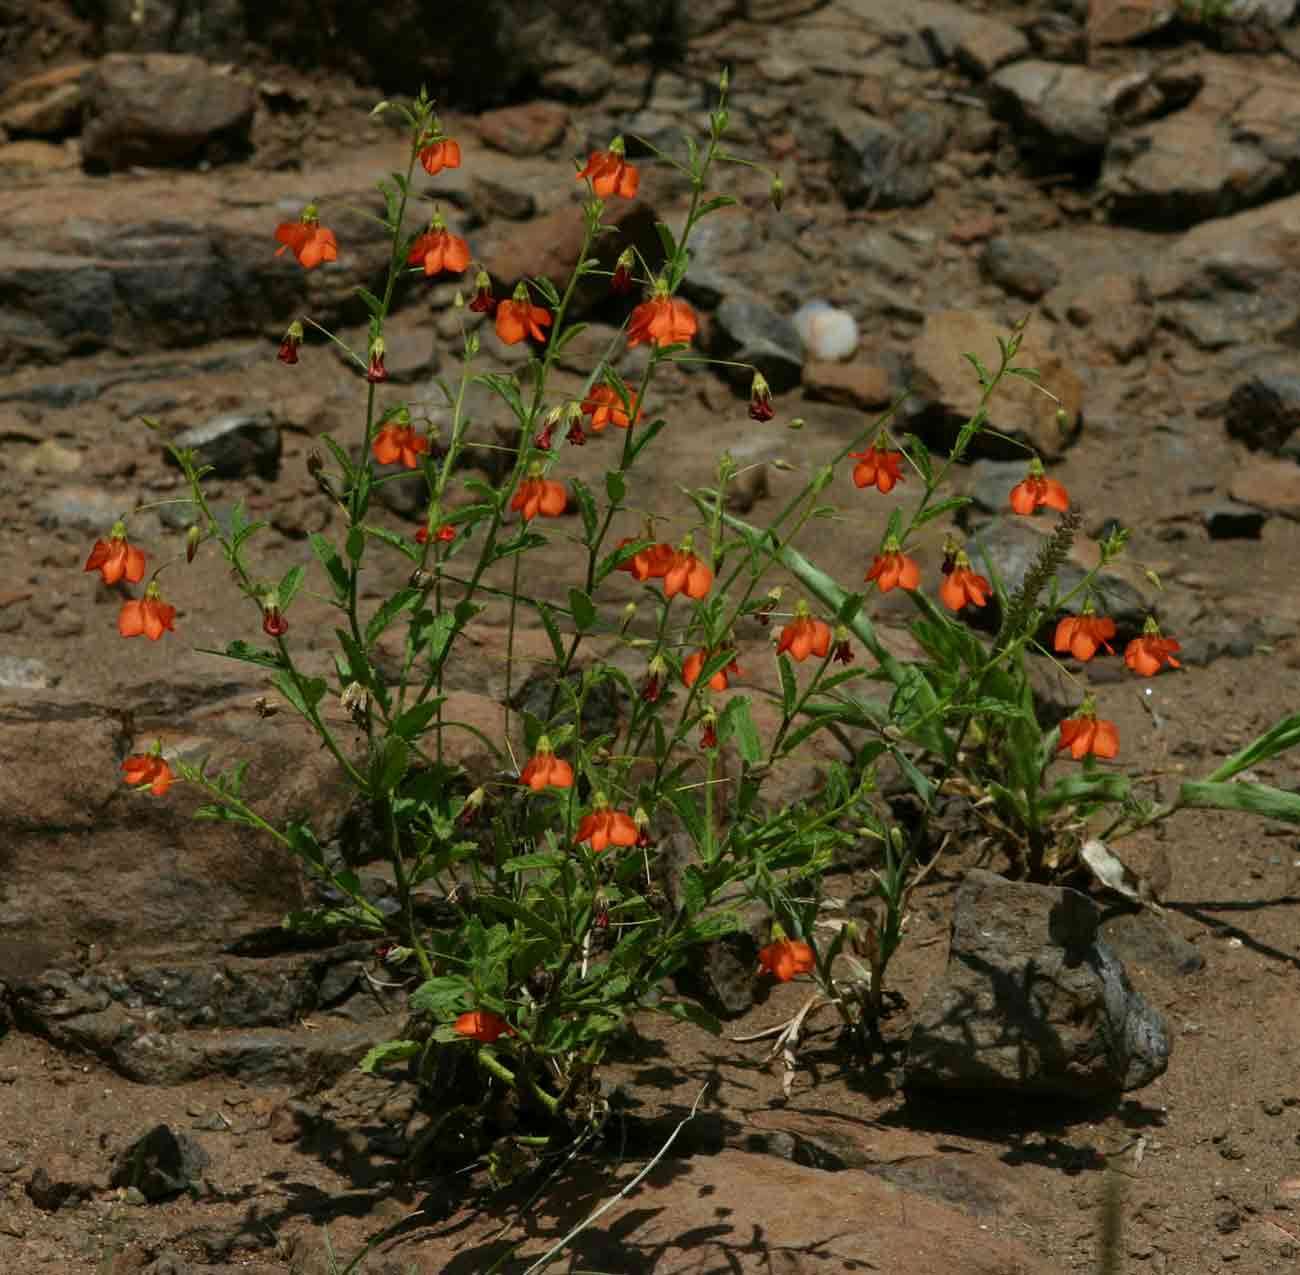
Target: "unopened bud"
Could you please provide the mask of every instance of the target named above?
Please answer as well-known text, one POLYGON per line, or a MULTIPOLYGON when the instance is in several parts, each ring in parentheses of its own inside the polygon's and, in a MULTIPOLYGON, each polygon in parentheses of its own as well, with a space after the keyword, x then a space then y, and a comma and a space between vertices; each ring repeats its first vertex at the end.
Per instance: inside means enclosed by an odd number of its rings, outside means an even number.
POLYGON ((188 528, 186 540, 186 557, 187 563, 192 563, 202 538, 202 532, 197 524, 193 524, 188 528))
POLYGON ((1056 423, 1059 429, 1064 430, 1068 428, 1069 424, 1069 414, 1062 408, 1058 408, 1055 415, 1056 419, 1056 423))
POLYGON ((779 212, 782 208, 784 197, 784 183, 781 175, 775 175, 772 180, 770 186, 769 196, 774 209, 779 212))
POLYGON ((806 423, 803 417, 796 417, 791 419, 787 423, 787 428, 794 431, 802 430, 806 423))
POLYGON ((425 592, 433 588, 434 582, 434 576, 425 569, 416 567, 412 572, 408 581, 408 587, 425 592))

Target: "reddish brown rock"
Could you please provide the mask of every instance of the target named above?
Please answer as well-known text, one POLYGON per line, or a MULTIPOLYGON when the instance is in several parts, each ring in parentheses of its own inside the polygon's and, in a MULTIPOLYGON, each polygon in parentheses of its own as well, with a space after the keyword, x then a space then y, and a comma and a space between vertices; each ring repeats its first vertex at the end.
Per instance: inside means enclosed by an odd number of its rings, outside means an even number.
POLYGON ((555 103, 537 101, 486 112, 478 119, 479 134, 486 145, 515 156, 530 156, 540 154, 557 145, 565 137, 569 116, 567 108, 555 103))
POLYGON ((845 363, 814 361, 804 365, 802 383, 809 398, 834 404, 870 410, 888 405, 892 398, 891 379, 887 370, 874 364, 855 362, 845 363))

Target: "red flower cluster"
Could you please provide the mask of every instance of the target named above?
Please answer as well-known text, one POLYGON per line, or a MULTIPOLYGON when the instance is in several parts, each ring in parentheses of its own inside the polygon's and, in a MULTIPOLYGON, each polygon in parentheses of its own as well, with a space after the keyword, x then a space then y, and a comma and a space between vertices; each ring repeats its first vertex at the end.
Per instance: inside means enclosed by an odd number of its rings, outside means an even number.
POLYGON ((812 972, 815 968, 815 958, 811 947, 806 941, 781 938, 759 950, 758 959, 761 967, 782 982, 790 981, 799 974, 812 972))

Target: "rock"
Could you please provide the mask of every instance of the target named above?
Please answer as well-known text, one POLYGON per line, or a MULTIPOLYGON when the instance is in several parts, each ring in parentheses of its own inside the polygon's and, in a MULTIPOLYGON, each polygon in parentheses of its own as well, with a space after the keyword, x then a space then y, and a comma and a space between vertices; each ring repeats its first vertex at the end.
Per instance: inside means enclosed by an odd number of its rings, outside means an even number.
POLYGON ((164 1124, 157 1126, 119 1153, 114 1159, 110 1180, 115 1187, 136 1187, 151 1204, 180 1193, 196 1185, 201 1174, 210 1165, 210 1157, 196 1141, 183 1133, 176 1133, 164 1124))
POLYGON ((37 507, 37 518, 43 526, 103 534, 124 511, 121 499, 101 487, 87 487, 65 484, 40 498, 37 507))
POLYGON ((33 1170, 26 1187, 27 1195, 37 1207, 47 1212, 55 1212, 66 1203, 88 1198, 94 1191, 95 1185, 89 1172, 64 1152, 54 1152, 33 1170))
POLYGON ((1126 363, 1148 349, 1155 331, 1156 322, 1153 310, 1147 303, 1140 279, 1130 274, 1108 272, 1094 276, 1068 304, 1066 314, 1071 323, 1089 330, 1105 355, 1119 363, 1126 363))
MULTIPOLYGON (((281 451, 280 432, 269 411, 226 413, 183 431, 172 440, 176 448, 193 450, 201 464, 211 466, 216 478, 238 478, 253 474, 272 482, 278 477, 281 451)), ((165 456, 171 465, 176 463, 168 451, 165 456)))
POLYGON ((615 74, 614 68, 608 60, 597 53, 583 57, 572 65, 552 69, 543 76, 540 86, 546 93, 558 98, 580 102, 588 102, 602 97, 614 82, 615 74))
POLYGON ((811 362, 804 365, 802 376, 803 387, 809 399, 845 406, 871 410, 887 406, 893 399, 893 379, 887 369, 874 364, 857 362, 842 363, 811 362))
MULTIPOLYGON (((913 396, 904 408, 913 429, 924 430, 940 445, 947 445, 978 407, 982 389, 964 353, 975 353, 992 372, 999 365, 998 338, 1007 336, 1005 326, 978 312, 947 310, 928 313, 912 351, 913 396)), ((1061 455, 1080 422, 1083 391, 1081 379, 1062 357, 1035 340, 1032 327, 1025 335, 1016 363, 1038 370, 1042 385, 1056 396, 1065 415, 1065 425, 1058 423, 1057 403, 1020 378, 1005 378, 990 404, 989 428, 1024 443, 1048 460, 1061 455)), ((983 433, 972 444, 972 455, 1023 456, 1023 450, 1010 447, 983 433)))
POLYGON ((155 166, 189 162, 202 158, 214 163, 241 157, 249 151, 252 121, 258 100, 252 84, 212 68, 200 58, 182 54, 144 54, 109 54, 88 73, 84 82, 87 122, 82 137, 82 156, 88 167, 113 170, 139 165, 155 166))
POLYGON ((978 78, 986 78, 1002 66, 1026 56, 1030 50, 1029 40, 1018 28, 985 15, 982 20, 963 35, 956 44, 956 60, 962 68, 978 78))
POLYGON ((1000 1089, 1081 1099, 1107 1097, 1146 1086, 1166 1070, 1171 1046, 1165 1020, 1131 986, 1118 957, 1098 936, 1099 910, 1086 896, 1070 889, 1014 883, 977 868, 968 873, 958 893, 953 918, 948 966, 928 991, 917 1013, 909 1043, 905 1071, 907 1085, 915 1089, 980 1090, 1000 1089))
POLYGON ((6 655, 0 655, 0 689, 29 690, 39 690, 56 686, 61 679, 45 662, 38 659, 6 655))
POLYGON ((806 354, 815 361, 833 362, 849 358, 858 347, 859 333, 856 321, 850 313, 836 308, 823 301, 811 301, 801 306, 792 317, 792 322, 803 344, 806 354))
POLYGON ((470 196, 472 208, 481 220, 488 221, 498 217, 519 221, 527 220, 535 215, 537 208, 536 200, 532 193, 509 182, 474 176, 470 183, 470 196))
POLYGON ((989 279, 1007 291, 1031 301, 1037 301, 1060 281, 1060 269, 1054 261, 1017 238, 998 237, 989 240, 980 256, 980 269, 989 279))
POLYGON ((896 127, 863 112, 841 110, 831 116, 831 151, 832 179, 848 206, 878 209, 913 206, 927 201, 933 189, 931 164, 942 156, 947 143, 947 127, 933 111, 909 110, 896 127))
POLYGON ((1246 464, 1234 473, 1229 489, 1232 500, 1237 503, 1300 520, 1300 465, 1289 459, 1257 459, 1246 464))
POLYGON ((308 1136, 320 1116, 320 1108, 300 1101, 287 1100, 277 1104, 270 1114, 269 1130, 272 1141, 277 1144, 299 1143, 308 1136))
POLYGON ((1031 150, 1047 150, 1061 160, 1099 152, 1106 146, 1114 120, 1111 77, 1083 66, 1068 66, 1030 59, 1001 68, 990 78, 991 107, 999 117, 1010 119, 1017 129, 1017 143, 1031 150))
POLYGON ((537 101, 484 112, 477 120, 479 135, 487 146, 514 156, 529 156, 541 154, 555 146, 565 138, 569 120, 569 111, 556 103, 537 101))
POLYGON ((918 277, 929 261, 919 259, 916 248, 907 244, 897 236, 881 228, 869 227, 858 236, 846 237, 847 260, 851 265, 882 277, 892 284, 913 283, 918 277))
POLYGON ((1147 0, 1134 4, 1118 4, 1113 0, 1087 0, 1087 32, 1089 41, 1098 45, 1123 45, 1144 39, 1172 21, 1181 11, 1177 0, 1147 0))
POLYGON ((239 0, 204 0, 200 5, 188 0, 148 0, 148 10, 142 9, 139 0, 104 0, 97 12, 97 23, 106 49, 113 53, 153 51, 201 54, 210 57, 238 58, 244 56, 247 33, 244 18, 244 7, 239 0))
POLYGON ((75 153, 66 146, 40 141, 20 141, 0 145, 0 170, 11 176, 44 176, 53 173, 77 168, 79 163, 75 153))
POLYGON ((1226 499, 1206 507, 1202 513, 1202 521, 1212 539, 1260 539, 1267 514, 1261 510, 1226 499))
POLYGON ((83 96, 81 78, 91 64, 84 62, 77 62, 13 82, 0 96, 0 125, 13 137, 60 138, 76 132, 80 127, 83 96))
POLYGON ((1197 947, 1173 931, 1165 921, 1147 909, 1137 912, 1123 913, 1109 917, 1099 928, 1099 935, 1127 965, 1135 969, 1149 968, 1162 977, 1186 976, 1200 971, 1205 965, 1205 958, 1197 947))
MULTIPOLYGON (((712 348, 716 356, 743 364, 752 364, 766 377, 774 393, 783 393, 799 384, 803 360, 803 344, 793 323, 760 301, 730 296, 718 307, 712 333, 712 348)), ((729 378, 738 389, 747 394, 752 376, 747 367, 725 369, 729 378)))
POLYGON ((1238 128, 1215 112, 1194 109, 1177 113, 1116 137, 1107 147, 1100 183, 1113 217, 1131 224, 1163 229, 1188 226, 1210 218, 1220 217, 1294 188, 1284 161, 1249 143, 1238 128))
POLYGON ((1234 387, 1229 397, 1225 421, 1227 433, 1253 449, 1277 453, 1300 425, 1300 372, 1294 370, 1294 359, 1285 355, 1276 366, 1265 366, 1234 387))

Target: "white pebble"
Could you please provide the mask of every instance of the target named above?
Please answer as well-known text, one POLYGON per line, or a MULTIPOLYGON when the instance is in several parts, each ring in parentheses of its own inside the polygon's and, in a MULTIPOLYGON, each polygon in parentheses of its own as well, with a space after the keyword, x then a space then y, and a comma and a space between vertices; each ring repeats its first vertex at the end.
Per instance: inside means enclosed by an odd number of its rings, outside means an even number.
POLYGON ((792 321, 804 344, 805 350, 810 358, 820 361, 841 361, 851 356, 856 350, 859 340, 858 326, 852 315, 823 301, 811 301, 800 307, 795 313, 792 321))

